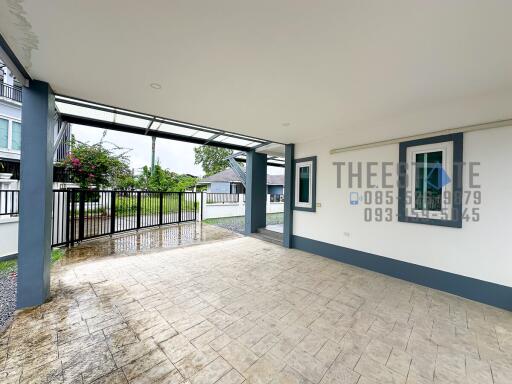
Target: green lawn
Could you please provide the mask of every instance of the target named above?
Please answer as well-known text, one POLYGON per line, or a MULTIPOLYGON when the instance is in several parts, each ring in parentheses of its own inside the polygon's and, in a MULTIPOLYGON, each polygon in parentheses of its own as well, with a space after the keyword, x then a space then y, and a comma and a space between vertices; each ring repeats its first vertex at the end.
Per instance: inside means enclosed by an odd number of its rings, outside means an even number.
MULTIPOLYGON (((132 216, 137 214, 137 199, 135 195, 130 195, 128 196, 116 196, 115 204, 116 208, 116 215, 121 216, 132 216)), ((160 199, 158 195, 152 196, 141 196, 141 214, 144 215, 158 214, 160 209, 160 199)), ((162 203, 163 214, 177 213, 179 209, 179 200, 177 195, 167 195, 165 193, 162 203)), ((182 195, 181 207, 182 211, 193 211, 196 205, 197 212, 199 209, 199 202, 194 203, 194 200, 189 196, 182 195)), ((91 213, 97 213, 101 215, 109 215, 109 210, 104 208, 94 208, 94 206, 90 209, 86 209, 86 212, 91 213)))

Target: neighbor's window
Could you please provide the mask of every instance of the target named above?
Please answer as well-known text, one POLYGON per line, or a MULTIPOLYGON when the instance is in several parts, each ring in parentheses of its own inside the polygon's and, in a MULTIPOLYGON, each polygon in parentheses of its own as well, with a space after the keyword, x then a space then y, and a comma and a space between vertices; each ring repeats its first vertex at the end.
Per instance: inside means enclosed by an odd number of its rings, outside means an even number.
POLYGON ((12 139, 11 148, 15 150, 21 150, 21 123, 13 121, 12 124, 12 139))
POLYGON ((453 142, 444 142, 440 143, 407 147, 407 168, 408 178, 407 199, 409 202, 406 215, 415 217, 450 220, 452 215, 452 183, 453 157, 453 142))
POLYGON ((316 157, 312 157, 295 161, 295 197, 294 208, 300 210, 315 211, 315 185, 316 157))
POLYGON ((8 148, 8 135, 9 121, 4 119, 0 119, 0 148, 8 148))

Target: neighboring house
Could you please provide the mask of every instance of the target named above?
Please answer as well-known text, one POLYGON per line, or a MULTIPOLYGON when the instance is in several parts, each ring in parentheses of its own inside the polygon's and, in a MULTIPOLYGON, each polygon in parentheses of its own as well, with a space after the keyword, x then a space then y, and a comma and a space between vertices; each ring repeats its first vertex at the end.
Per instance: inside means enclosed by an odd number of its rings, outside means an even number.
MULTIPOLYGON (((12 179, 19 180, 20 176, 21 130, 22 86, 14 77, 10 70, 0 61, 0 162, 5 166, 0 171, 1 172, 12 174, 12 179)), ((54 161, 61 161, 69 151, 70 129, 68 125, 61 141, 61 144, 55 154, 54 161)), ((55 167, 54 172, 54 177, 55 181, 64 182, 67 177, 64 173, 62 169, 55 167)), ((57 137, 59 126, 55 127, 54 137, 57 137)))
POLYGON ((21 144, 21 101, 22 92, 21 87, 14 78, 11 72, 0 61, 0 161, 4 164, 4 168, 1 172, 19 174, 19 167, 21 144))
MULTIPOLYGON (((207 185, 207 193, 230 193, 234 194, 239 193, 245 193, 245 188, 240 179, 231 168, 225 170, 204 178, 198 181, 197 185, 207 185)), ((267 175, 267 194, 280 196, 284 194, 284 175, 267 175)))

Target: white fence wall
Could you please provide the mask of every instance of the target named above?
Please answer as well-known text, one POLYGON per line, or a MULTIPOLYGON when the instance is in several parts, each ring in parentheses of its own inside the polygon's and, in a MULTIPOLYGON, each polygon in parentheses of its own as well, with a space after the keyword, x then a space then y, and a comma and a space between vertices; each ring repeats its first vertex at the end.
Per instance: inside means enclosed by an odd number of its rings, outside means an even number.
MULTIPOLYGON (((238 202, 212 203, 208 203, 207 194, 204 194, 203 198, 202 217, 203 219, 245 216, 245 195, 241 194, 240 193, 238 202)), ((266 213, 280 213, 284 212, 284 202, 270 202, 270 193, 267 196, 266 213)), ((199 192, 198 201, 200 201, 201 197, 199 192)))
POLYGON ((18 217, 0 217, 0 258, 3 256, 7 256, 18 253, 18 217))

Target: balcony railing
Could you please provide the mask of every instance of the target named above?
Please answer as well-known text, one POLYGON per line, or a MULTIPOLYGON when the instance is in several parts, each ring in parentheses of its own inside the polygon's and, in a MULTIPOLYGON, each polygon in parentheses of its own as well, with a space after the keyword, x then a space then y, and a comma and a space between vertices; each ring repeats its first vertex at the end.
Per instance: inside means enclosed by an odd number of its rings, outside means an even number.
POLYGON ((2 97, 10 99, 17 102, 22 102, 22 89, 21 87, 8 85, 9 84, 0 83, 0 97, 2 97))

